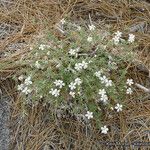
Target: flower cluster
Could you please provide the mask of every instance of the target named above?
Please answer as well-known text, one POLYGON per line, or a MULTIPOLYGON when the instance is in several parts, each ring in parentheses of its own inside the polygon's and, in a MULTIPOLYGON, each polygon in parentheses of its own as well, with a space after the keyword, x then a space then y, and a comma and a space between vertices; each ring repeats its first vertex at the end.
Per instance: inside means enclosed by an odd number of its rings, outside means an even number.
POLYGON ((127 79, 126 84, 129 86, 126 91, 127 94, 131 95, 133 92, 131 88, 132 85, 134 84, 133 79, 127 79))
POLYGON ((74 68, 76 69, 74 70, 81 71, 83 69, 87 69, 88 65, 88 63, 84 61, 80 62, 82 63, 76 63, 74 68))
POLYGON ((70 48, 69 53, 71 56, 76 56, 77 58, 78 54, 80 48, 79 47, 75 49, 71 49, 70 48))
POLYGON ((92 24, 87 26, 90 28, 88 29, 92 31, 95 30, 96 27, 92 24))
POLYGON ((113 38, 114 44, 117 45, 118 45, 121 39, 122 33, 123 32, 118 31, 116 33, 115 31, 115 36, 113 38))
POLYGON ((74 91, 78 85, 79 87, 82 83, 82 80, 80 78, 76 78, 73 83, 72 81, 69 85, 70 90, 69 94, 74 98, 75 98, 75 94, 76 94, 74 91))
MULTIPOLYGON (((32 85, 31 76, 27 77, 24 81, 25 82, 19 85, 18 86, 18 90, 25 94, 26 95, 30 94, 32 91, 30 87, 28 86, 32 85)), ((23 76, 20 76, 18 79, 22 81, 23 80, 23 76)))
POLYGON ((99 90, 99 94, 101 97, 100 96, 100 101, 102 101, 105 105, 107 103, 108 99, 108 97, 106 93, 105 89, 101 89, 99 90))
MULTIPOLYGON (((52 107, 52 111, 56 110, 61 108, 62 104, 66 107, 69 105, 71 111, 68 113, 72 113, 75 115, 81 114, 90 121, 91 118, 98 124, 101 130, 101 133, 106 134, 109 130, 106 125, 100 127, 99 123, 101 120, 101 102, 104 108, 111 108, 111 110, 116 110, 116 112, 121 112, 123 109, 123 103, 119 101, 124 99, 122 98, 126 98, 127 94, 132 94, 132 85, 134 84, 133 79, 126 79, 126 68, 120 67, 119 69, 120 64, 128 60, 128 49, 131 50, 134 44, 128 44, 134 42, 135 38, 134 34, 129 34, 128 42, 124 42, 126 50, 123 54, 125 56, 119 55, 114 55, 114 53, 109 51, 113 48, 112 42, 110 45, 110 36, 105 35, 92 24, 88 26, 88 29, 75 24, 69 23, 63 18, 59 23, 58 28, 62 33, 66 33, 66 38, 62 39, 56 37, 55 35, 51 34, 47 37, 43 43, 49 43, 51 40, 51 44, 39 44, 31 49, 31 57, 28 58, 28 60, 23 60, 27 67, 23 71, 27 77, 21 76, 20 75, 18 79, 22 82, 18 86, 18 90, 22 93, 26 95, 30 94, 33 101, 38 101, 38 98, 42 98, 42 103, 50 103, 52 107)), ((114 44, 117 45, 122 41, 122 32, 117 31, 113 39, 114 44)), ((120 45, 123 47, 124 45, 120 45)))
POLYGON ((95 72, 95 76, 99 78, 102 84, 105 84, 106 87, 111 87, 113 83, 111 79, 110 81, 105 75, 102 76, 103 71, 102 70, 100 71, 95 72))
POLYGON ((135 35, 131 34, 129 34, 128 42, 131 43, 133 43, 135 40, 135 35))
MULTIPOLYGON (((120 44, 118 43, 122 40, 121 36, 122 38, 122 32, 118 31, 114 33, 116 34, 115 35, 112 40, 113 40, 114 44, 116 45, 120 44)), ((135 40, 135 35, 133 34, 129 34, 128 41, 129 43, 133 43, 135 40)))
POLYGON ((55 97, 58 97, 60 94, 60 90, 64 85, 65 87, 65 83, 61 80, 55 80, 54 82, 55 86, 59 88, 60 89, 54 88, 56 89, 50 88, 52 89, 48 92, 55 97))

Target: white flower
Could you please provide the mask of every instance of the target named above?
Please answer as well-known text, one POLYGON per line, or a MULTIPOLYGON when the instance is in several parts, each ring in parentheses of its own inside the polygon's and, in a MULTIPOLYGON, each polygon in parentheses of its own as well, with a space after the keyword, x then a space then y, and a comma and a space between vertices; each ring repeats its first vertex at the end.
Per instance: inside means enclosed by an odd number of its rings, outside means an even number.
POLYGON ((116 33, 115 31, 115 36, 113 38, 114 44, 117 45, 118 45, 121 39, 122 33, 123 32, 118 31, 116 33))
POLYGON ((131 43, 133 43, 135 40, 135 35, 131 34, 129 34, 128 42, 131 43))
POLYGON ((70 49, 69 52, 70 55, 73 55, 77 56, 77 54, 79 51, 79 47, 75 49, 70 49))
POLYGON ((94 75, 99 78, 101 77, 102 71, 102 70, 95 72, 94 75))
POLYGON ((76 53, 75 49, 70 49, 69 52, 70 55, 75 55, 76 53))
POLYGON ((76 84, 72 82, 69 84, 69 88, 72 90, 76 89, 76 84))
POLYGON ((101 133, 106 134, 107 134, 107 133, 109 129, 105 126, 103 127, 101 127, 101 133))
POLYGON ((117 111, 118 112, 122 111, 122 107, 123 107, 121 104, 117 103, 115 107, 115 108, 117 111))
POLYGON ((115 33, 116 37, 120 37, 119 38, 122 36, 122 32, 118 31, 116 32, 115 33))
POLYGON ((133 92, 131 88, 129 88, 126 90, 126 94, 127 94, 131 95, 133 92))
POLYGON ((54 84, 60 88, 61 88, 66 85, 65 84, 62 80, 55 80, 54 84))
POLYGON ((89 119, 93 118, 93 112, 86 111, 88 112, 84 115, 89 119))
POLYGON ((32 84, 31 77, 32 76, 30 76, 26 78, 24 82, 26 86, 27 85, 31 85, 32 84))
POLYGON ((30 50, 33 50, 33 47, 30 47, 30 50))
POLYGON ((114 44, 117 45, 119 44, 120 38, 121 37, 116 36, 114 37, 113 38, 114 44))
POLYGON ((105 86, 107 87, 112 86, 112 80, 106 80, 105 86))
POLYGON ((114 110, 114 108, 112 107, 109 108, 112 110, 114 110))
POLYGON ((81 26, 77 26, 77 30, 80 31, 81 30, 81 26))
POLYGON ((24 84, 19 84, 21 85, 18 85, 17 89, 21 91, 24 89, 24 84))
POLYGON ((92 37, 88 37, 87 40, 88 42, 92 42, 93 40, 93 38, 92 37))
POLYGON ((56 68, 60 68, 61 64, 59 62, 56 66, 56 68))
POLYGON ((99 94, 101 95, 105 95, 106 94, 106 90, 104 89, 99 89, 99 94))
POLYGON ((47 53, 48 57, 50 55, 50 51, 48 51, 47 53))
POLYGON ((93 25, 89 25, 88 24, 89 30, 93 31, 91 30, 95 30, 95 26, 92 24, 93 25))
POLYGON ((82 70, 82 63, 76 63, 75 65, 75 69, 78 71, 82 70))
POLYGON ((101 78, 100 76, 101 83, 106 83, 108 80, 106 76, 102 76, 101 78))
POLYGON ((26 87, 21 91, 26 94, 26 95, 32 92, 32 90, 27 87, 26 87))
POLYGON ((44 50, 45 46, 44 44, 40 44, 39 48, 40 50, 44 50))
POLYGON ((83 63, 77 63, 75 64, 75 68, 77 71, 81 71, 82 69, 86 69, 88 67, 88 63, 84 61, 81 62, 83 63))
POLYGON ((75 92, 71 91, 69 93, 74 99, 75 97, 75 92))
POLYGON ((133 79, 127 79, 126 84, 130 86, 133 84, 134 84, 133 79))
POLYGON ((65 24, 66 22, 64 18, 60 20, 61 25, 62 24, 65 24))
POLYGON ((41 68, 41 66, 37 60, 35 63, 35 67, 39 69, 41 68))
POLYGON ((88 63, 84 61, 82 61, 82 65, 83 69, 86 69, 88 67, 88 63))
POLYGON ((51 94, 56 97, 58 97, 60 94, 60 90, 51 88, 52 89, 48 92, 51 94))
POLYGON ((106 104, 108 100, 108 96, 106 94, 102 94, 104 95, 101 95, 100 101, 101 101, 106 104))
POLYGON ((25 76, 21 75, 17 78, 21 81, 25 78, 23 77, 25 76))
POLYGON ((82 82, 83 81, 79 78, 76 78, 75 81, 75 85, 80 85, 82 82))

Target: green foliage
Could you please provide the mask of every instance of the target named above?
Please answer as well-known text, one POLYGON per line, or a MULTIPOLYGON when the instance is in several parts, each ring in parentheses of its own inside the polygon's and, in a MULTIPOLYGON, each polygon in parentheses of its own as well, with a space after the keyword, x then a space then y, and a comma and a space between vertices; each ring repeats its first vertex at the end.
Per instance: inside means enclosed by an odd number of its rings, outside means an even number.
POLYGON ((63 28, 65 34, 64 38, 60 39, 53 35, 49 33, 43 40, 42 38, 43 43, 37 43, 33 48, 29 55, 28 59, 22 61, 22 63, 26 65, 25 69, 20 71, 24 73, 24 78, 22 82, 21 94, 26 95, 26 103, 30 103, 32 104, 43 101, 41 102, 44 104, 50 103, 53 112, 56 112, 53 110, 59 109, 68 105, 71 104, 72 113, 77 114, 85 114, 87 110, 92 111, 97 124, 100 124, 102 117, 100 108, 109 108, 113 107, 117 103, 121 103, 125 100, 126 96, 126 75, 127 71, 124 65, 124 62, 132 61, 133 56, 132 51, 135 45, 123 40, 117 45, 115 45, 112 39, 113 35, 110 33, 96 29, 94 30, 90 30, 83 27, 79 30, 74 24, 70 23, 66 23, 63 28), (76 82, 75 89, 71 90, 69 85, 78 78, 83 82, 78 85, 76 82), (99 93, 99 89, 105 89, 108 100, 104 100, 99 93), (61 88, 53 83, 57 80, 61 80, 65 84, 61 88), (27 85, 24 83, 27 77, 31 77, 32 84, 27 85), (99 77, 94 74, 99 71, 101 72, 99 77), (92 41, 88 41, 88 37, 92 37, 92 41), (75 93, 73 95, 69 95, 70 91, 75 93), (110 85, 106 86, 106 85, 110 80, 110 85), (106 80, 103 80, 102 77, 106 77, 106 80), (51 91, 53 89, 58 91, 51 91), (28 92, 27 89, 31 89, 28 92), (54 95, 58 92, 56 96, 54 95), (78 66, 77 68, 74 66, 78 66))

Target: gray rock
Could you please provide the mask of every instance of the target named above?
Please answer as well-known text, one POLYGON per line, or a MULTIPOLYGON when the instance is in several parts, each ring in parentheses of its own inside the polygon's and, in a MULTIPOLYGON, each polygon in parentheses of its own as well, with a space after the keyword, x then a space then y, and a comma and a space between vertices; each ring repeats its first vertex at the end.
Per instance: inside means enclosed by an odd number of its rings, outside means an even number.
POLYGON ((0 94, 0 150, 9 150, 10 136, 10 132, 8 123, 10 115, 10 109, 9 104, 10 100, 9 96, 5 95, 3 95, 2 91, 0 94))

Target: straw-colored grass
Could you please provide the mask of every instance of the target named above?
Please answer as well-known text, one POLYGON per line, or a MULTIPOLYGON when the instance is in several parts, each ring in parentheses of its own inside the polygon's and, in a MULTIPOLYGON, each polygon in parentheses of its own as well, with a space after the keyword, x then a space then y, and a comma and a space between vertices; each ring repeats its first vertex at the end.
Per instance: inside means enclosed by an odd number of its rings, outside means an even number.
MULTIPOLYGON (((7 30, 1 31, 6 33, 0 40, 0 53, 3 54, 8 51, 10 54, 0 59, 0 64, 1 66, 0 71, 2 78, 10 78, 13 73, 21 67, 13 63, 21 58, 25 58, 31 44, 43 34, 46 29, 48 29, 55 32, 55 24, 62 18, 67 17, 78 23, 89 23, 89 13, 93 22, 99 28, 110 26, 112 32, 118 30, 128 33, 133 32, 136 36, 139 42, 139 48, 135 50, 139 57, 137 61, 141 61, 141 64, 147 68, 145 72, 137 69, 136 65, 130 67, 130 72, 129 76, 133 78, 139 83, 150 89, 150 77, 148 77, 148 73, 144 73, 150 69, 150 3, 143 0, 140 1, 136 0, 63 0, 14 0, 9 3, 1 2, 0 9, 0 23, 11 26, 12 30, 7 30), (15 46, 12 51, 8 47, 16 43, 24 43, 25 46, 19 50, 15 46)), ((7 91, 13 98, 11 105, 11 116, 10 125, 12 132, 12 136, 10 149, 15 150, 40 150, 45 148, 45 150, 52 149, 59 150, 66 149, 64 150, 71 149, 92 150, 111 149, 108 147, 103 147, 98 143, 101 141, 125 141, 132 142, 139 141, 150 142, 150 96, 137 88, 135 94, 135 95, 126 101, 127 107, 121 114, 106 114, 104 118, 104 122, 109 125, 111 130, 108 135, 102 136, 97 130, 85 129, 83 126, 72 119, 64 120, 52 123, 48 116, 48 108, 40 106, 30 109, 28 113, 23 115, 22 101, 13 87, 7 91)), ((7 86, 1 80, 1 86, 7 86)), ((116 147, 113 149, 120 150, 121 148, 116 147)), ((13 81, 9 81, 10 84, 13 81)), ((131 146, 129 149, 133 149, 131 146)), ((144 146, 142 149, 145 150, 144 146)))

